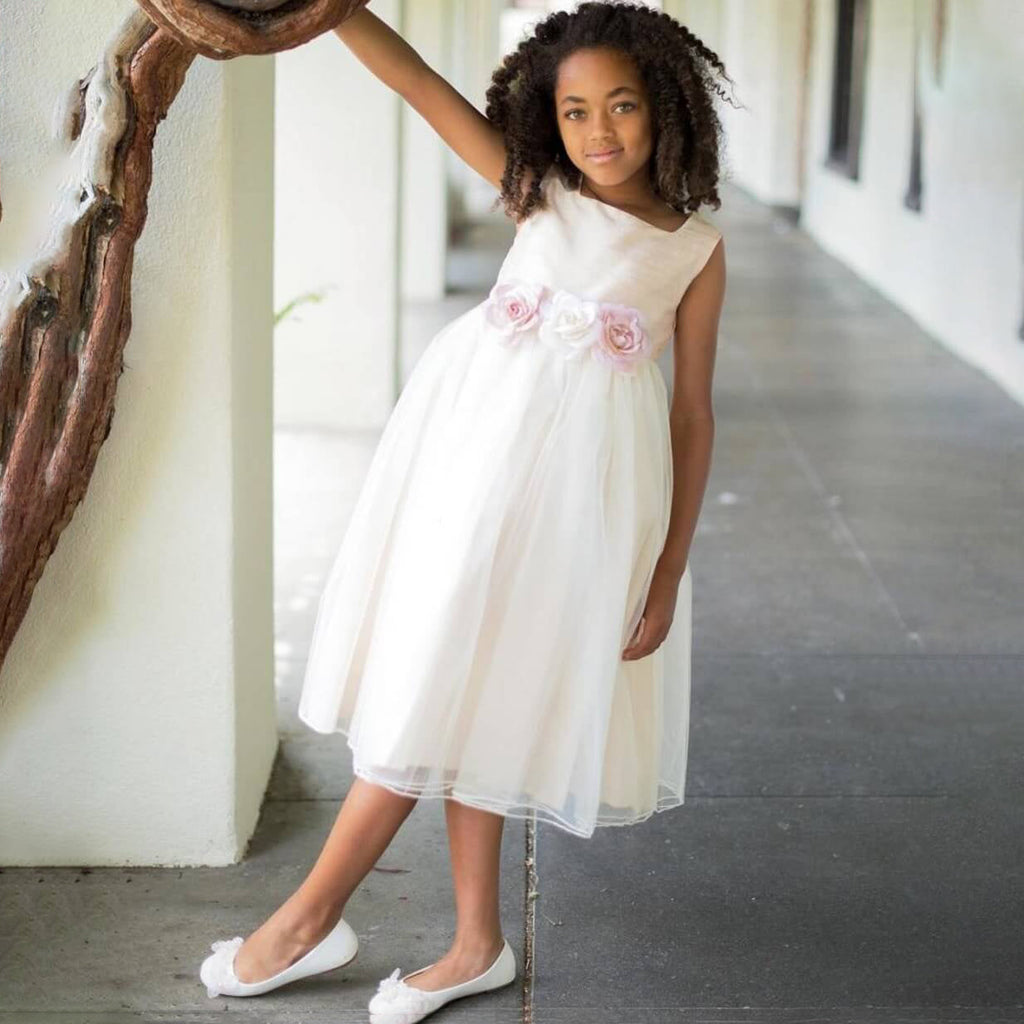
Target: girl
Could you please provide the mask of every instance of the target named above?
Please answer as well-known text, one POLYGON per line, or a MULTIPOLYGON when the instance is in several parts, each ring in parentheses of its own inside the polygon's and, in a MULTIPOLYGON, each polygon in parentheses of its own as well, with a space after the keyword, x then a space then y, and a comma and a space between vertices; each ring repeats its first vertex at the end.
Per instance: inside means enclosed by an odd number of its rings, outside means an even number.
POLYGON ((632 824, 683 802, 689 714, 691 581, 687 559, 709 470, 713 434, 712 375, 725 282, 724 249, 719 231, 696 212, 703 202, 718 208, 720 124, 713 105, 716 72, 728 79, 717 56, 671 17, 639 4, 583 3, 574 11, 553 13, 494 71, 485 118, 366 8, 334 29, 357 58, 418 111, 465 161, 496 187, 517 232, 489 298, 441 329, 419 360, 383 432, 319 605, 298 714, 314 731, 346 734, 356 776, 320 856, 303 884, 252 936, 215 943, 200 972, 210 994, 254 995, 351 961, 358 944, 341 911, 422 795, 445 799, 457 914, 454 944, 439 961, 400 979, 397 967, 370 1000, 371 1021, 411 1024, 450 1000, 512 982, 517 964, 499 921, 499 852, 505 816, 533 816, 579 836, 591 836, 596 826, 632 824), (671 342, 675 353, 672 403, 655 359, 671 342))

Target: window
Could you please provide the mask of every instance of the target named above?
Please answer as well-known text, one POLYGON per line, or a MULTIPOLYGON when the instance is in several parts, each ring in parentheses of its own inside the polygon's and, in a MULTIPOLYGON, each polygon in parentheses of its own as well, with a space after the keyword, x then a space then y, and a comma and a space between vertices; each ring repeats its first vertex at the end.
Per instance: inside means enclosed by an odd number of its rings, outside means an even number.
POLYGON ((859 158, 866 56, 868 0, 836 0, 836 24, 830 133, 826 164, 856 180, 859 173, 859 158))

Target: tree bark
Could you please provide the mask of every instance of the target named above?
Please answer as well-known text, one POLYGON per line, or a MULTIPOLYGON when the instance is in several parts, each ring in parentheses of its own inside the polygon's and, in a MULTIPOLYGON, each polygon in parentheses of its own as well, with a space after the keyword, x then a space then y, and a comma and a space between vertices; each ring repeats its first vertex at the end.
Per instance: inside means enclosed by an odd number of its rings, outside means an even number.
POLYGON ((245 54, 266 54, 296 47, 329 30, 367 4, 367 0, 309 0, 302 4, 277 0, 136 0, 157 24, 171 32, 183 44, 210 58, 225 59, 245 54))
POLYGON ((361 0, 137 0, 143 9, 132 13, 109 41, 98 64, 72 87, 62 113, 63 135, 74 144, 70 156, 72 171, 55 204, 50 236, 38 257, 0 286, 0 669, 27 611, 34 588, 61 534, 85 494, 101 446, 111 430, 116 387, 131 326, 131 285, 134 249, 146 221, 155 132, 180 89, 197 51, 220 57, 290 48, 332 27, 367 3, 361 0))

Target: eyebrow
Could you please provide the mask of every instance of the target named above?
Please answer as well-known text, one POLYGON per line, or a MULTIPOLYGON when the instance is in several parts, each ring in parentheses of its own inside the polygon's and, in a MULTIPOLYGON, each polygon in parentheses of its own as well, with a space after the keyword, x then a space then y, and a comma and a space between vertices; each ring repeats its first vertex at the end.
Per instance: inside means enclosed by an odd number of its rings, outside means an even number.
MULTIPOLYGON (((612 90, 607 94, 606 98, 610 98, 622 92, 629 92, 639 96, 638 91, 628 86, 622 85, 612 90)), ((561 103, 572 102, 579 102, 584 103, 587 101, 584 98, 573 95, 569 95, 564 97, 561 103)))

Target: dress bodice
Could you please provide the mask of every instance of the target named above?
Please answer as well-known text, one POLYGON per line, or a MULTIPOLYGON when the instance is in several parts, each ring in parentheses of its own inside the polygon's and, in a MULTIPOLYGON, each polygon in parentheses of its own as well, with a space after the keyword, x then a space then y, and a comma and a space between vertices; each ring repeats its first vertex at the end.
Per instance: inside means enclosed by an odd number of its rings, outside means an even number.
POLYGON ((652 337, 654 358, 671 342, 674 334, 676 309, 687 288, 705 264, 722 234, 696 211, 679 227, 672 232, 566 186, 556 168, 551 168, 544 177, 540 187, 547 204, 524 221, 499 270, 496 284, 515 281, 537 282, 588 299, 631 306, 640 312, 652 337))

